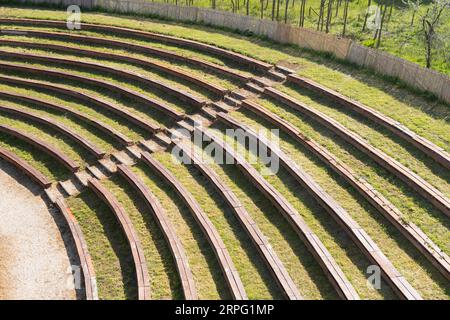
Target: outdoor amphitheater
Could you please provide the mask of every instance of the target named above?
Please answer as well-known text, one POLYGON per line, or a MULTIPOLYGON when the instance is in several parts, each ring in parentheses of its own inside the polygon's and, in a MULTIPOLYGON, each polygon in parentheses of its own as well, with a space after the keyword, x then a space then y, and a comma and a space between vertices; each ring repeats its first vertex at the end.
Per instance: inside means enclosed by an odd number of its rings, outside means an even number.
POLYGON ((417 67, 414 74, 394 76, 355 61, 356 45, 326 36, 336 44, 307 49, 290 34, 281 43, 253 32, 235 32, 230 28, 114 12, 81 10, 81 23, 70 29, 66 8, 11 6, 0 6, 0 242, 0 299, 159 300, 448 300, 450 296, 450 81, 448 76, 417 67))

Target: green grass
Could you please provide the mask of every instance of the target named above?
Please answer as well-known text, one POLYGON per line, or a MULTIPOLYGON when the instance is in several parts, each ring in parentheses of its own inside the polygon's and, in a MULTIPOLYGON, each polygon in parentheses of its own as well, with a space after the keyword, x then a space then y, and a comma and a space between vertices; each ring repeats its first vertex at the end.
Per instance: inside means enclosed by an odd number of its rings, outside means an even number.
MULTIPOLYGON (((445 170, 442 166, 419 150, 384 127, 373 122, 358 114, 336 104, 328 99, 315 95, 309 94, 309 92, 304 90, 299 90, 294 86, 280 86, 279 89, 301 102, 329 116, 360 136, 370 144, 401 163, 412 171, 418 174, 448 197, 450 194, 450 172, 445 170)), ((450 135, 447 133, 443 138, 450 135)), ((448 148, 450 151, 450 144, 448 148)))
POLYGON ((130 248, 123 233, 121 228, 114 215, 105 203, 91 191, 88 190, 75 197, 68 199, 67 203, 77 219, 84 234, 93 263, 97 279, 99 298, 103 300, 132 299, 136 299, 137 295, 135 270, 130 248))
MULTIPOLYGON (((19 40, 34 43, 49 44, 60 45, 66 47, 78 49, 84 49, 119 55, 122 55, 160 64, 182 71, 186 72, 196 77, 224 87, 228 89, 232 89, 236 88, 237 83, 231 79, 228 79, 222 75, 214 72, 208 69, 204 69, 194 65, 180 61, 168 61, 153 55, 136 52, 131 49, 122 49, 115 47, 106 47, 99 44, 90 43, 88 44, 78 41, 50 39, 28 36, 23 36, 17 35, 11 36, 5 35, 1 38, 7 40, 19 40)), ((90 35, 108 39, 110 35, 90 33, 90 35)), ((133 42, 133 39, 127 38, 128 42, 133 42)), ((11 28, 17 29, 17 26, 11 26, 11 28)), ((51 29, 48 31, 61 31, 57 30, 51 29)), ((144 45, 149 46, 147 42, 144 45)))
MULTIPOLYGON (((275 175, 267 175, 263 177, 276 188, 297 211, 312 230, 320 239, 336 261, 362 299, 393 299, 395 296, 387 284, 383 283, 380 292, 366 285, 367 277, 366 273, 367 268, 371 263, 353 243, 351 239, 346 235, 340 227, 303 187, 302 188, 286 169, 280 167, 278 171, 275 175)), ((230 137, 224 136, 225 140, 232 145, 237 144, 236 140, 230 137)), ((220 132, 224 133, 225 126, 218 125, 214 128, 220 132)), ((258 169, 262 167, 262 163, 250 163, 258 169)), ((249 152, 244 152, 248 162, 250 156, 249 152)))
MULTIPOLYGON (((394 265, 419 292, 426 299, 440 299, 448 297, 450 289, 446 281, 432 265, 385 219, 372 207, 353 189, 341 178, 308 151, 293 139, 282 133, 280 137, 281 149, 304 170, 313 177, 316 182, 341 205, 350 215, 373 239, 394 265)), ((234 118, 258 130, 263 129, 267 130, 273 127, 270 124, 260 119, 255 119, 254 114, 244 110, 233 113, 234 118)))
MULTIPOLYGON (((413 26, 410 26, 413 11, 399 0, 395 0, 391 17, 388 19, 389 8, 386 14, 380 49, 424 66, 425 62, 425 50, 424 43, 420 41, 421 17, 431 5, 429 0, 422 4, 415 18, 413 26)), ((367 5, 367 1, 358 0, 349 2, 346 36, 368 46, 374 46, 373 38, 375 30, 368 28, 362 31, 367 5)), ((307 0, 306 5, 304 28, 316 30, 320 8, 320 0, 307 0)), ((344 1, 338 2, 334 0, 330 33, 339 35, 343 33, 344 15, 344 1), (336 3, 340 4, 336 15, 336 3)), ((433 69, 450 74, 450 63, 448 52, 445 51, 448 45, 444 44, 444 48, 433 50, 434 57, 433 69)), ((287 22, 297 26, 299 22, 300 1, 290 0, 287 15, 287 22)), ((437 28, 438 32, 446 37, 450 32, 449 13, 447 9, 442 18, 442 25, 437 28)), ((261 14, 261 6, 260 1, 250 1, 250 15, 259 18, 261 14)), ((216 1, 216 9, 232 12, 232 5, 230 1, 216 1)), ((271 19, 272 7, 272 1, 264 1, 265 8, 263 15, 265 19, 271 19)), ((278 21, 284 21, 286 1, 281 0, 278 21)), ((206 0, 197 0, 194 5, 198 7, 211 7, 211 2, 206 0)), ((235 9, 238 14, 246 15, 245 2, 241 2, 240 7, 235 9)), ((372 1, 372 5, 385 2, 379 1, 372 1)), ((156 2, 165 2, 162 0, 156 0, 156 2)), ((325 25, 322 30, 325 32, 325 25)))
POLYGON ((121 204, 130 218, 136 231, 143 248, 148 267, 151 289, 151 298, 155 300, 168 299, 183 299, 181 284, 172 255, 162 232, 158 224, 151 211, 141 197, 125 179, 117 175, 108 180, 105 180, 101 183, 111 191, 121 204))
MULTIPOLYGON (((291 277, 303 296, 307 299, 337 299, 337 294, 325 276, 317 263, 289 224, 265 196, 234 166, 214 164, 211 158, 209 166, 216 172, 223 182, 227 184, 256 223, 268 240, 270 244, 279 257, 291 277)), ((206 154, 202 155, 208 159, 206 154)))
MULTIPOLYGON (((92 117, 92 118, 100 120, 106 124, 110 125, 111 127, 128 136, 135 141, 142 139, 146 134, 141 131, 138 127, 132 125, 123 118, 118 116, 114 113, 103 108, 92 105, 83 105, 83 102, 68 96, 51 92, 46 92, 48 90, 30 89, 26 86, 22 86, 18 87, 9 85, 0 84, 0 89, 15 94, 20 94, 38 99, 61 106, 67 106, 75 110, 92 117)), ((38 109, 38 106, 32 106, 38 109)))
MULTIPOLYGON (((88 152, 70 138, 54 130, 47 126, 42 125, 33 121, 28 121, 19 117, 13 116, 7 113, 0 112, 0 120, 2 124, 7 125, 21 131, 28 133, 37 138, 46 142, 55 147, 75 161, 83 168, 86 162, 91 162, 95 159, 88 152)), ((12 135, 2 133, 0 142, 3 147, 15 152, 25 160, 29 162, 45 175, 54 180, 61 180, 68 177, 71 172, 67 169, 52 156, 46 156, 44 152, 32 146, 27 142, 17 141, 20 140, 11 136, 12 135)))
POLYGON ((230 209, 214 188, 199 171, 190 166, 188 167, 178 163, 174 162, 170 153, 157 153, 154 157, 158 160, 176 176, 179 180, 192 194, 216 228, 225 244, 228 251, 245 287, 249 299, 271 299, 276 298, 280 299, 282 296, 271 276, 262 259, 259 255, 249 237, 241 227, 239 222, 230 209), (195 185, 195 188, 189 188, 195 185))
POLYGON ((198 294, 200 299, 223 299, 230 298, 229 292, 214 253, 200 228, 187 208, 173 189, 169 186, 147 166, 142 163, 132 168, 134 172, 139 175, 161 203, 174 227, 175 231, 184 247, 186 252, 193 275, 198 294))
POLYGON ((299 130, 309 138, 313 139, 326 148, 354 170, 360 176, 364 178, 370 183, 399 209, 403 212, 406 221, 410 221, 416 224, 439 246, 446 252, 450 252, 450 248, 448 246, 450 234, 448 231, 449 221, 444 215, 403 183, 394 177, 371 160, 364 154, 360 152, 319 124, 295 111, 286 109, 286 108, 272 101, 261 99, 258 101, 269 110, 295 125, 299 130))

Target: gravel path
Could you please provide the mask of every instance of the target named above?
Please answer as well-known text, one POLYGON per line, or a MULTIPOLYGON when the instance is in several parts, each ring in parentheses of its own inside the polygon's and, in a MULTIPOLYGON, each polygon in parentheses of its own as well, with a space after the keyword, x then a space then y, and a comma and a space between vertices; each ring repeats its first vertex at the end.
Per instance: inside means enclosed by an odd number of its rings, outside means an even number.
POLYGON ((54 210, 49 208, 41 196, 42 190, 8 164, 0 159, 0 299, 76 299, 75 290, 70 288, 70 281, 71 251, 69 244, 67 249, 61 233, 67 239, 67 231, 58 215, 54 210))

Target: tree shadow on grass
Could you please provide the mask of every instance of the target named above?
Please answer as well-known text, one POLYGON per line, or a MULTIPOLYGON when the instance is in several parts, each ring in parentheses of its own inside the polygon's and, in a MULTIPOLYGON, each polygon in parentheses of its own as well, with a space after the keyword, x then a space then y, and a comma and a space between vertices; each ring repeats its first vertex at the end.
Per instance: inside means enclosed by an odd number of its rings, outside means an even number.
MULTIPOLYGON (((361 196, 358 191, 349 185, 339 174, 335 172, 328 166, 326 166, 326 172, 340 187, 346 190, 349 194, 364 210, 371 218, 375 220, 377 224, 382 225, 384 230, 389 237, 394 240, 401 250, 418 264, 431 278, 436 283, 447 292, 450 290, 448 282, 442 275, 406 238, 380 213, 361 196)), ((280 140, 289 144, 287 151, 292 153, 297 152, 302 154, 317 166, 321 168, 325 166, 324 162, 314 154, 292 138, 283 132, 280 135, 280 140)), ((239 111, 247 116, 253 116, 252 119, 262 126, 270 129, 273 125, 260 117, 256 117, 249 111, 244 108, 239 111)))
MULTIPOLYGON (((329 98, 320 95, 309 90, 304 90, 293 84, 287 84, 286 87, 307 97, 328 108, 337 110, 341 113, 355 121, 364 125, 380 133, 386 138, 403 147, 406 152, 414 158, 419 160, 436 175, 448 182, 450 182, 450 171, 444 170, 440 164, 413 145, 386 128, 382 125, 375 122, 357 113, 334 102, 329 98)), ((336 119, 336 115, 330 114, 332 118, 336 119)), ((323 113, 329 114, 327 111, 323 113)), ((272 100, 270 101, 274 102, 276 101, 272 100)), ((318 110, 318 111, 322 112, 324 111, 318 110)), ((407 166, 406 162, 405 166, 407 166)))
MULTIPOLYGON (((155 245, 169 279, 170 290, 172 295, 171 299, 178 299, 176 300, 184 299, 181 282, 174 260, 173 256, 162 231, 158 224, 154 215, 143 199, 126 180, 120 176, 116 175, 109 180, 119 186, 122 192, 123 192, 127 195, 141 215, 144 221, 147 232, 144 236, 151 238, 155 245)), ((148 264, 152 264, 152 261, 147 258, 148 264)), ((145 241, 141 241, 143 245, 145 251, 145 241)))
MULTIPOLYGON (((253 243, 239 221, 231 211, 231 210, 224 200, 215 189, 215 186, 210 183, 193 165, 186 165, 191 175, 195 180, 197 184, 202 185, 207 193, 208 197, 213 200, 215 207, 217 207, 218 211, 223 213, 223 215, 227 222, 228 227, 231 231, 233 235, 237 240, 244 251, 249 258, 250 263, 256 268, 271 295, 276 299, 281 299, 283 296, 276 284, 272 279, 270 272, 258 251, 256 251, 253 243)), ((220 225, 220 227, 216 221, 216 225, 218 231, 222 228, 226 229, 225 226, 220 225)), ((228 249, 231 253, 233 248, 228 249)), ((238 261, 234 262, 239 265, 238 261)))
MULTIPOLYGON (((142 163, 138 163, 138 168, 162 190, 174 203, 178 209, 184 221, 188 227, 194 239, 197 243, 202 255, 204 256, 209 269, 218 292, 220 299, 230 299, 231 297, 230 293, 218 262, 211 246, 199 225, 183 201, 172 187, 165 182, 159 175, 148 166, 142 163)), ((194 257, 190 257, 191 260, 194 257)))
MULTIPOLYGON (((78 196, 89 208, 96 216, 102 227, 102 230, 95 230, 95 232, 103 232, 110 244, 115 258, 108 258, 110 264, 115 264, 116 258, 120 268, 121 283, 115 282, 114 285, 121 287, 127 299, 137 300, 137 287, 136 272, 130 247, 120 225, 117 220, 114 214, 106 204, 90 190, 87 190, 78 196)), ((99 248, 100 250, 92 254, 95 262, 95 258, 99 259, 99 255, 103 255, 104 260, 106 255, 109 257, 109 253, 106 248, 99 248)), ((98 274, 97 280, 101 288, 101 283, 103 278, 107 278, 109 274, 98 274)), ((98 270, 98 264, 101 260, 96 262, 96 270, 98 270)), ((85 220, 84 228, 88 227, 85 220)), ((93 251, 91 248, 95 246, 90 246, 90 250, 93 251)), ((101 262, 106 264, 106 261, 101 262)))

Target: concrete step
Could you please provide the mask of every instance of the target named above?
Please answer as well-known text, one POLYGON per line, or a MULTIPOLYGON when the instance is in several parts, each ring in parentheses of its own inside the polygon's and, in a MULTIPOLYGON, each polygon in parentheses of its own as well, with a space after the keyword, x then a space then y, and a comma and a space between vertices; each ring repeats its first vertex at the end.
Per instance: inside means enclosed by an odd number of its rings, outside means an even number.
POLYGON ((107 176, 102 170, 102 169, 96 166, 91 166, 87 167, 87 169, 94 177, 100 180, 107 178, 107 176))
POLYGON ((232 97, 227 95, 227 96, 224 97, 224 99, 225 103, 226 103, 232 106, 233 107, 239 107, 241 102, 239 100, 235 99, 232 97))
POLYGON ((116 164, 110 159, 108 158, 104 158, 106 159, 100 159, 99 162, 104 169, 110 174, 112 174, 116 172, 117 170, 116 164))
POLYGON ((73 196, 77 195, 82 191, 83 187, 79 182, 74 180, 75 179, 69 179, 71 180, 62 181, 58 183, 59 185, 68 196, 73 196))

